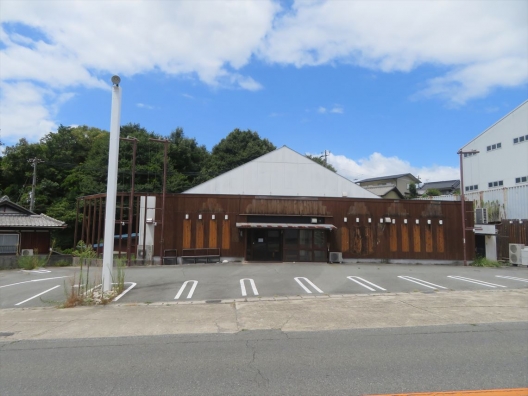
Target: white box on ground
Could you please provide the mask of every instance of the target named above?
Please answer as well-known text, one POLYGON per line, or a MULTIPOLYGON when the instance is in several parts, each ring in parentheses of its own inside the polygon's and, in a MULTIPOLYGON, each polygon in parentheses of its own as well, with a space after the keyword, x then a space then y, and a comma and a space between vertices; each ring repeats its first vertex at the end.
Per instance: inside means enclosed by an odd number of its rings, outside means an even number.
POLYGON ((522 259, 522 265, 524 265, 528 266, 528 247, 524 247, 526 248, 523 248, 521 253, 522 259))

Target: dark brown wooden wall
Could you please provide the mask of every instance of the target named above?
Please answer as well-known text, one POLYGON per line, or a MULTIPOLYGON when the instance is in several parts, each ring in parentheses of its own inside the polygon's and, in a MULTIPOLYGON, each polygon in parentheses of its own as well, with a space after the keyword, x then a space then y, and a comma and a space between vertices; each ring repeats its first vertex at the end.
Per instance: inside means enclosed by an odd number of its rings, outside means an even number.
MULTIPOLYGON (((342 251, 344 258, 459 260, 463 259, 460 211, 460 202, 389 200, 366 200, 346 198, 320 198, 270 197, 180 194, 167 196, 166 206, 165 249, 177 249, 180 255, 182 248, 220 247, 222 256, 244 257, 245 251, 245 234, 240 235, 235 223, 247 221, 247 215, 257 214, 310 216, 325 217, 325 222, 335 225, 338 229, 331 232, 329 240, 331 251, 342 251), (385 218, 391 218, 391 223, 385 223, 385 218), (185 214, 190 218, 185 220, 185 214)), ((474 240, 472 232, 467 232, 467 258, 472 258, 474 254, 474 240)), ((469 228, 473 225, 472 212, 466 214, 466 223, 469 228)), ((161 229, 157 226, 155 240, 159 242, 161 229)), ((161 196, 157 201, 157 207, 161 206, 161 196)))
MULTIPOLYGON (((323 217, 326 223, 335 225, 337 229, 329 233, 329 251, 342 251, 344 258, 425 260, 463 260, 460 202, 413 200, 293 197, 171 194, 166 197, 164 236, 164 249, 177 249, 180 256, 184 248, 220 248, 222 257, 244 257, 246 232, 236 229, 236 223, 247 221, 247 215, 273 215, 323 217), (384 221, 390 217, 390 223, 384 221)), ((89 243, 94 243, 103 238, 104 226, 104 194, 82 198, 79 217, 80 228, 76 240, 83 239, 89 243)), ((156 195, 156 218, 160 224, 155 229, 155 255, 160 253, 162 195, 156 195)), ((128 203, 127 198, 119 196, 116 219, 126 217, 128 203)), ((466 238, 468 260, 474 258, 474 239, 472 231, 467 231, 466 238)), ((138 224, 139 206, 134 214, 132 232, 142 231, 142 226, 138 224)), ((466 217, 466 227, 473 227, 473 213, 469 208, 466 217)), ((126 232, 117 221, 116 233, 126 232)), ((139 205, 139 193, 134 200, 134 207, 139 205)))
POLYGON ((497 241, 497 258, 500 260, 509 260, 509 243, 515 243, 528 245, 528 221, 523 221, 521 222, 517 219, 514 220, 503 220, 501 224, 497 225, 498 230, 497 241))

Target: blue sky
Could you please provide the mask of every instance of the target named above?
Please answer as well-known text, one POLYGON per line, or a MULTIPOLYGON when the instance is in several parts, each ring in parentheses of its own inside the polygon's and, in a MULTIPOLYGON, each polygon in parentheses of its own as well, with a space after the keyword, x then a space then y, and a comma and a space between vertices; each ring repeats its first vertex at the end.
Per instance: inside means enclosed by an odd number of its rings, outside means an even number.
POLYGON ((40 2, 3 0, 0 6, 0 98, 0 130, 2 143, 13 146, 22 136, 33 142, 61 124, 110 128, 110 75, 119 73, 123 90, 122 123, 134 122, 165 136, 178 126, 209 149, 235 128, 252 129, 278 146, 286 145, 301 153, 331 152, 329 160, 343 176, 354 179, 410 172, 427 182, 458 177, 458 149, 528 98, 528 3, 524 1, 451 2, 387 1, 366 2, 318 1, 289 2, 201 1, 40 2))

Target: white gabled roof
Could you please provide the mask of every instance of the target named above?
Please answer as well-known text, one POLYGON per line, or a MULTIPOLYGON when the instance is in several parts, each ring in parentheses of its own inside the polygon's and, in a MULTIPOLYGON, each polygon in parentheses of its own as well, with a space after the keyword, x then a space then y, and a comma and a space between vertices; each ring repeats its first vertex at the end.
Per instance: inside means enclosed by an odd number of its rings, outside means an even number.
POLYGON ((514 109, 497 121, 492 125, 486 129, 463 146, 460 150, 464 150, 465 149, 473 142, 491 130, 497 125, 510 116, 514 113, 528 105, 528 100, 526 100, 514 109))
POLYGON ((379 199, 378 196, 368 191, 349 180, 335 173, 287 147, 284 146, 190 189, 184 192, 188 194, 211 194, 244 195, 295 196, 330 197, 373 198, 379 199))

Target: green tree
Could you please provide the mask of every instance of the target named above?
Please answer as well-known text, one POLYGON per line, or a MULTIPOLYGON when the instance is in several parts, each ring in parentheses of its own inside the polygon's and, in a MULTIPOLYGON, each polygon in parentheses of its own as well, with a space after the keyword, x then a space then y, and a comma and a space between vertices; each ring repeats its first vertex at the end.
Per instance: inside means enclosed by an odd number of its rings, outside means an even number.
POLYGON ((442 195, 440 191, 440 190, 432 188, 433 189, 427 189, 425 193, 424 192, 424 196, 430 196, 430 197, 434 196, 438 196, 442 195))
POLYGON ((236 128, 217 144, 213 148, 211 154, 205 163, 199 181, 203 182, 242 165, 276 149, 276 148, 268 139, 260 137, 258 133, 250 130, 242 131, 236 128))
POLYGON ((331 164, 325 163, 325 162, 321 157, 317 156, 313 156, 309 154, 307 154, 306 157, 321 165, 330 170, 334 172, 338 172, 337 171, 331 164))
POLYGON ((409 188, 409 198, 416 198, 418 197, 417 188, 415 183, 410 183, 409 188))

